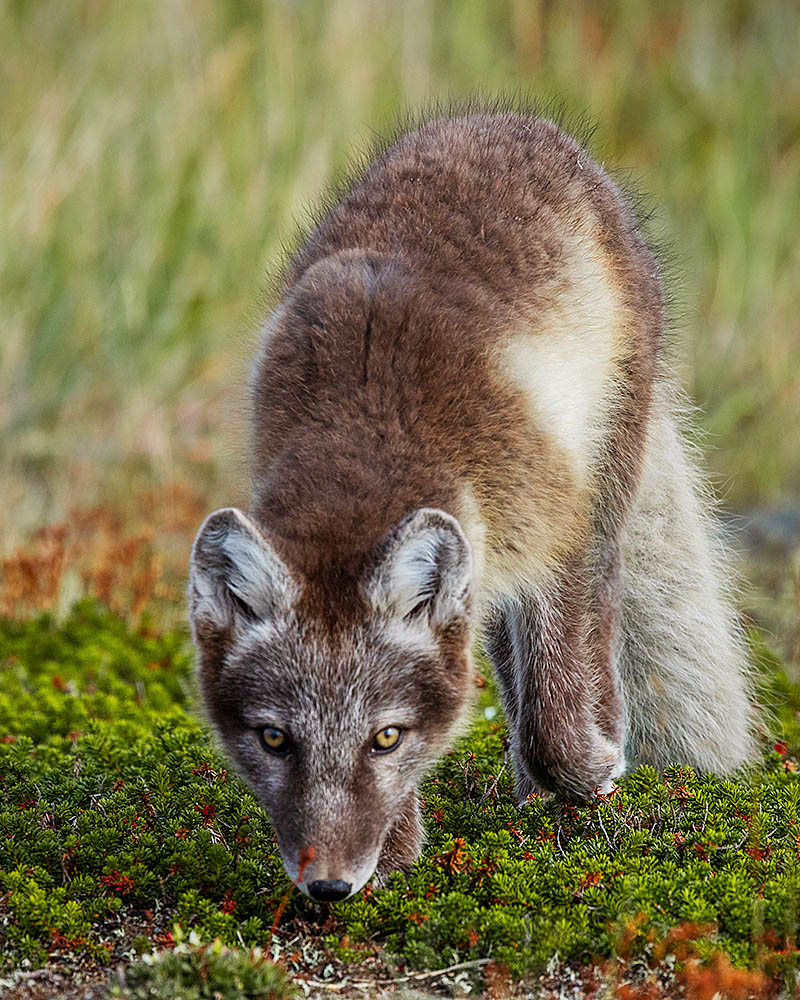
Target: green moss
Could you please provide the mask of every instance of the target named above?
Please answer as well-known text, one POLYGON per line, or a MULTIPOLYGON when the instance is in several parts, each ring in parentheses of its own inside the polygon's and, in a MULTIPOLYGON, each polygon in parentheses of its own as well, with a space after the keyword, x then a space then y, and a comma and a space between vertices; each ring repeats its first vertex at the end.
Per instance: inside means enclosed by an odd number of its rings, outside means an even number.
MULTIPOLYGON (((764 696, 779 717, 785 741, 766 748, 764 765, 735 782, 697 775, 676 765, 662 779, 647 767, 634 772, 614 795, 580 810, 537 799, 521 810, 514 805, 511 777, 504 764, 503 731, 491 682, 482 691, 475 726, 423 787, 428 840, 425 852, 408 877, 396 874, 384 890, 366 888, 356 899, 326 910, 295 894, 281 917, 278 930, 302 925, 302 933, 328 934, 327 944, 347 959, 380 946, 412 965, 432 968, 488 956, 508 964, 514 975, 532 974, 554 955, 579 960, 618 951, 621 929, 635 923, 634 950, 685 920, 714 926, 712 940, 740 964, 760 960, 791 929, 799 888, 800 785, 793 758, 800 747, 799 694, 753 638, 764 672, 764 696)), ((7 965, 44 962, 53 953, 79 952, 103 959, 125 921, 143 922, 156 910, 163 928, 173 923, 228 944, 265 945, 288 885, 268 821, 251 795, 227 769, 192 710, 190 662, 184 635, 154 638, 131 631, 96 605, 82 603, 62 625, 45 616, 29 623, 0 622, 0 912, 7 965)))

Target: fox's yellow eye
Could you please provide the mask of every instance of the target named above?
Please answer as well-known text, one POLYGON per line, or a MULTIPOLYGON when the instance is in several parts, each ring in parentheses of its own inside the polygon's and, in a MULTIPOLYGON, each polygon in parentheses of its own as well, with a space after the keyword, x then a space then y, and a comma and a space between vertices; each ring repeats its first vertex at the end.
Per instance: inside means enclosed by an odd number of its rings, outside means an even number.
POLYGON ((389 752, 397 747, 401 740, 402 736, 402 730, 397 727, 389 726, 381 730, 374 736, 371 749, 375 753, 384 753, 389 752))
POLYGON ((261 740, 265 748, 270 752, 276 754, 285 754, 289 748, 289 741, 285 733, 279 729, 274 727, 266 727, 260 731, 261 740))

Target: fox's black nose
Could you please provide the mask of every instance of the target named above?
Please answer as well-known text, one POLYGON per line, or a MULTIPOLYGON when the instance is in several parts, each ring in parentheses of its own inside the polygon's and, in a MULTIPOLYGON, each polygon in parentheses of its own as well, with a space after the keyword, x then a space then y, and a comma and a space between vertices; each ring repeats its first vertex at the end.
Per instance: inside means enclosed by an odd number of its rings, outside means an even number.
POLYGON ((330 881, 320 880, 312 881, 308 886, 308 891, 312 898, 316 900, 328 902, 336 902, 344 899, 351 893, 351 884, 341 880, 334 880, 330 881))

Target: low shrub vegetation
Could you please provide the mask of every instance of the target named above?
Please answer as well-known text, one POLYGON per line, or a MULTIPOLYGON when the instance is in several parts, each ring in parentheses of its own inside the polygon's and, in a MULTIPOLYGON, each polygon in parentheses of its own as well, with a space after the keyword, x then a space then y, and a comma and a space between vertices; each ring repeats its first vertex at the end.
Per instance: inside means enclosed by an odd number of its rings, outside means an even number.
POLYGON ((150 634, 146 620, 135 629, 97 603, 83 601, 60 623, 50 616, 0 623, 0 931, 5 969, 77 955, 101 964, 116 956, 175 945, 174 932, 222 942, 212 961, 229 962, 222 944, 279 951, 279 943, 300 933, 314 940, 335 962, 387 953, 408 967, 435 969, 490 958, 517 978, 535 975, 554 959, 587 962, 619 954, 659 957, 672 928, 691 923, 699 960, 721 952, 733 966, 757 967, 774 976, 786 974, 792 960, 800 875, 800 783, 794 758, 800 746, 800 689, 788 681, 755 634, 752 643, 760 674, 769 723, 763 763, 736 781, 697 775, 676 763, 662 777, 644 766, 623 781, 615 792, 579 809, 536 797, 518 809, 504 755, 505 730, 492 681, 481 676, 476 723, 423 787, 428 846, 408 876, 395 874, 385 888, 367 887, 353 900, 325 909, 290 891, 268 821, 253 797, 228 768, 195 710, 190 654, 185 633, 150 634))
POLYGON ((219 940, 210 945, 201 945, 196 937, 187 942, 179 940, 173 949, 147 954, 119 974, 119 982, 112 986, 110 996, 122 1000, 202 1000, 207 997, 216 1000, 287 1000, 297 995, 283 971, 258 949, 246 950, 225 948, 219 940))

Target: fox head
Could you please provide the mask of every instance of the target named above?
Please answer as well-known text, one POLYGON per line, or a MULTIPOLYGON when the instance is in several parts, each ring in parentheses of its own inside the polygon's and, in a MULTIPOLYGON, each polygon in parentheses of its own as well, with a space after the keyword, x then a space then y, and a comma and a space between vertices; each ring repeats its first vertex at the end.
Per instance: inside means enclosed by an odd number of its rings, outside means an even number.
POLYGON ((190 615, 199 657, 199 676, 206 709, 233 761, 272 819, 286 871, 304 893, 319 899, 342 899, 358 891, 374 874, 385 845, 417 830, 416 789, 424 774, 449 745, 468 705, 471 691, 470 628, 472 573, 470 548, 457 521, 442 510, 424 508, 411 513, 375 548, 357 582, 356 610, 341 626, 331 625, 330 614, 315 616, 313 603, 303 599, 306 582, 283 561, 265 532, 241 511, 229 507, 211 514, 201 527, 193 548, 190 573, 190 615))

